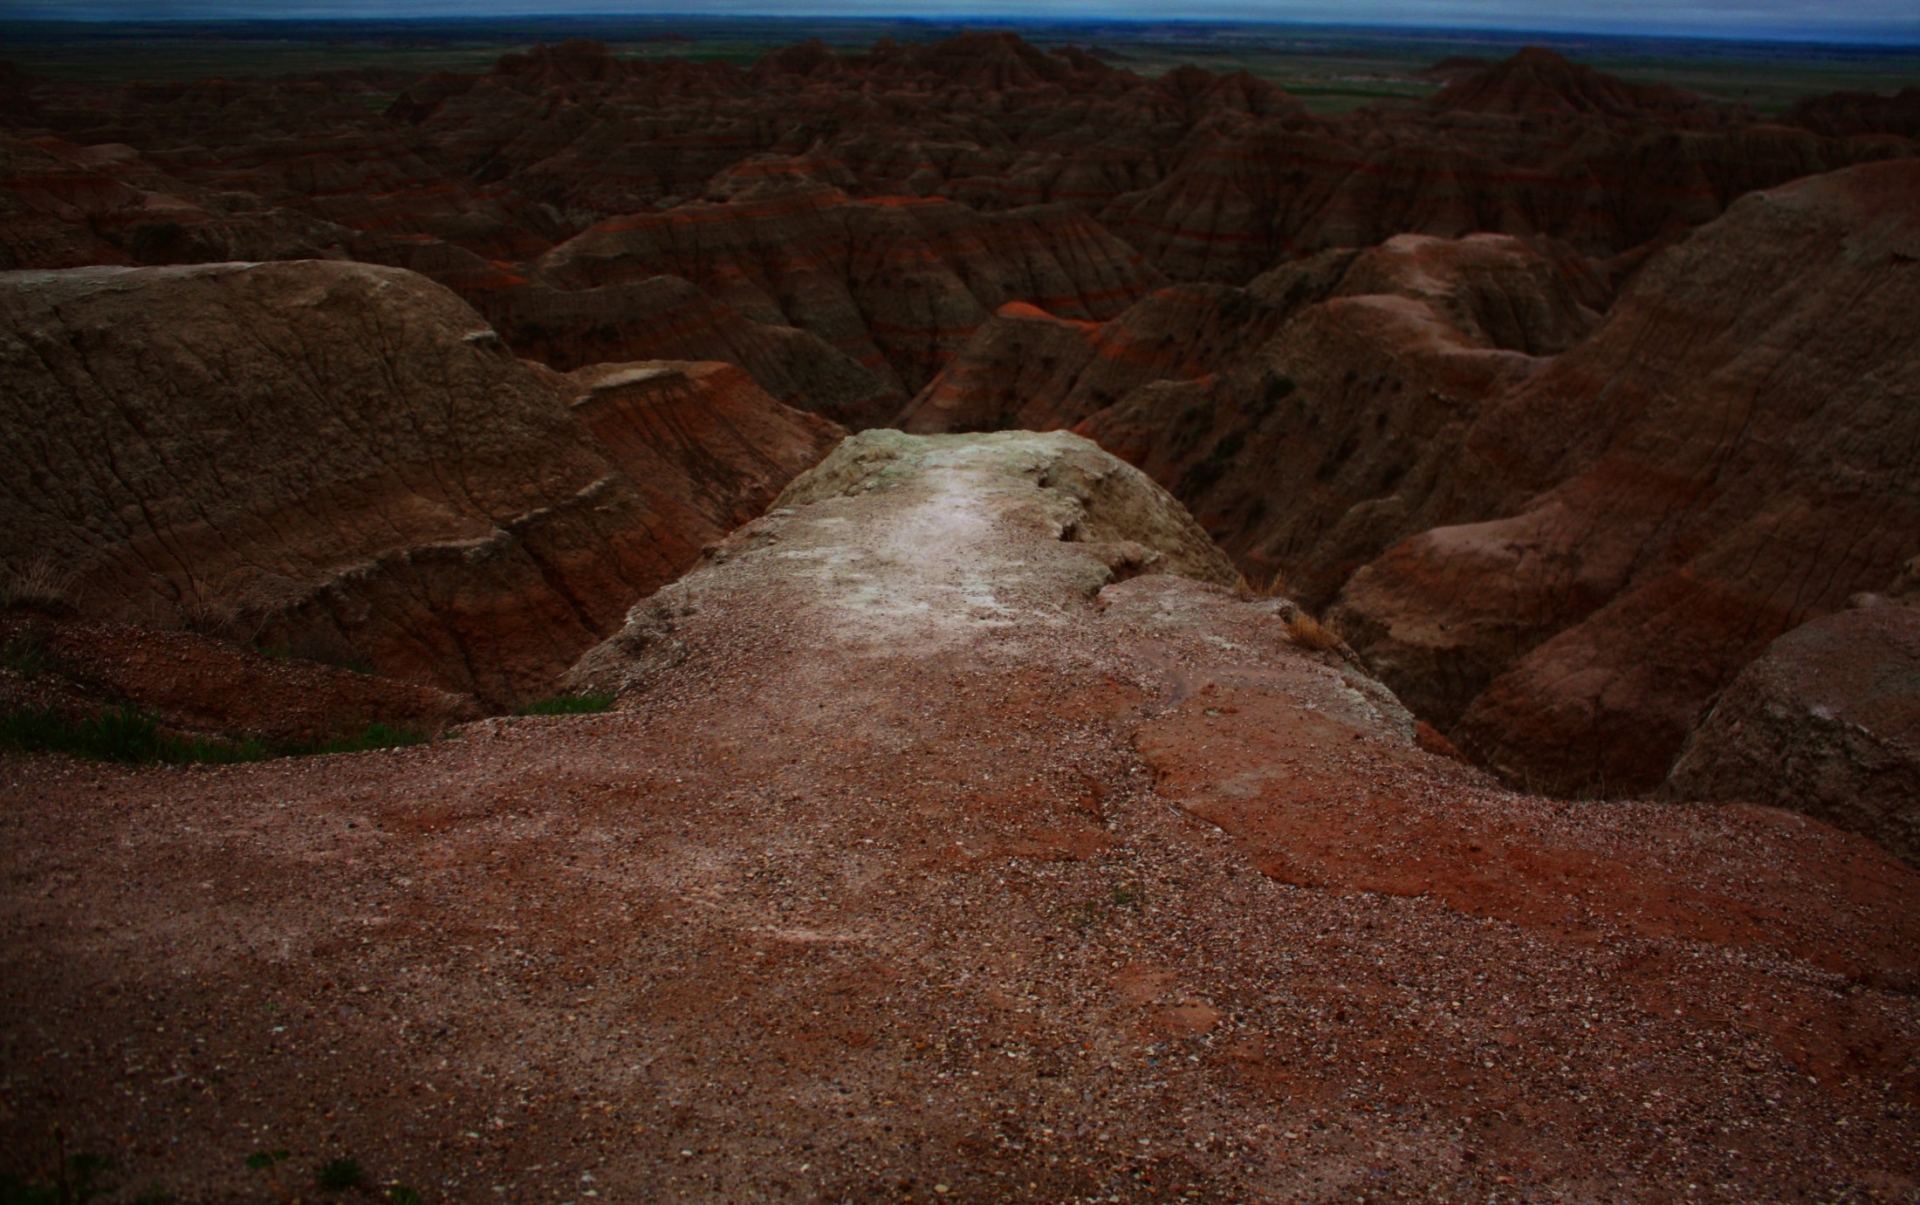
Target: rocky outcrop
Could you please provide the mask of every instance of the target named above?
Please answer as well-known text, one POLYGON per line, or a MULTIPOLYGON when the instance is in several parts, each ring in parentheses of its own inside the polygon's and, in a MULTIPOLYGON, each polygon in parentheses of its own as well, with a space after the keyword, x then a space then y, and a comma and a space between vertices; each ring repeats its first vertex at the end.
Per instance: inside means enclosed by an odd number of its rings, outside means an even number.
POLYGON ((1743 801, 1791 809, 1868 837, 1910 863, 1920 862, 1920 607, 1883 603, 1821 616, 1779 637, 1739 673, 1689 739, 1659 793, 1676 800, 1743 801))
POLYGON ((905 394, 814 333, 789 326, 752 320, 688 282, 673 276, 656 276, 642 280, 579 290, 561 290, 533 284, 489 293, 476 301, 516 353, 565 372, 596 363, 654 359, 722 361, 742 366, 767 393, 786 405, 820 414, 851 427, 873 426, 891 417, 900 409, 905 394))
POLYGON ((1233 584, 1237 571, 1176 500, 1143 474, 1077 435, 1017 432, 991 436, 918 436, 878 429, 850 437, 817 466, 791 481, 768 514, 713 551, 709 564, 635 607, 620 632, 585 654, 566 676, 568 690, 626 695, 643 691, 687 654, 673 629, 709 579, 737 580, 745 570, 732 562, 744 557, 765 565, 771 556, 849 565, 816 583, 827 593, 858 582, 875 582, 871 593, 856 584, 844 600, 850 625, 881 631, 925 614, 931 622, 948 622, 958 600, 987 625, 1057 594, 1090 598, 1111 582, 1147 574, 1173 574, 1220 587, 1233 584), (912 503, 915 519, 847 533, 853 544, 838 548, 845 515, 912 503), (837 550, 821 552, 820 540, 829 539, 837 550))
POLYGON ((534 279, 518 265, 484 259, 460 247, 429 235, 373 235, 356 236, 351 245, 356 260, 407 268, 448 286, 482 313, 517 354, 565 372, 593 363, 651 359, 720 360, 744 367, 779 401, 857 426, 872 425, 898 412, 906 394, 806 330, 751 319, 682 278, 659 275, 593 288, 559 289, 534 279))
POLYGON ((1278 327, 1287 312, 1248 291, 1224 285, 1184 285, 1158 290, 1104 324, 1064 318, 1020 301, 1003 305, 900 416, 900 426, 912 432, 946 432, 1069 427, 1108 407, 1140 385, 1166 379, 1192 379, 1242 360, 1278 327))
POLYGON ((1804 127, 1820 134, 1836 137, 1891 137, 1920 140, 1920 88, 1907 87, 1890 96, 1860 92, 1838 92, 1805 98, 1791 106, 1782 117, 1783 122, 1804 127))
POLYGON ((1709 105, 1700 97, 1665 85, 1635 85, 1570 60, 1558 52, 1540 47, 1525 47, 1506 60, 1451 82, 1429 102, 1434 110, 1498 114, 1536 119, 1550 119, 1581 116, 1624 118, 1651 117, 1691 118, 1710 123, 1715 119, 1709 105))
POLYGON ((1659 784, 1715 697, 1777 637, 1886 582, 1917 546, 1914 380, 1920 380, 1920 347, 1911 315, 1920 311, 1920 164, 1906 160, 1825 175, 1752 196, 1644 268, 1595 334, 1481 413, 1451 474, 1455 513, 1485 521, 1434 529, 1394 547, 1349 582, 1339 612, 1350 638, 1389 683, 1465 750, 1515 779, 1561 793, 1645 791, 1659 784))
POLYGON ((0 136, 0 213, 7 218, 0 232, 0 270, 34 267, 56 268, 102 264, 181 263, 344 254, 339 247, 351 234, 346 228, 302 212, 210 190, 176 179, 123 142, 81 146, 56 138, 17 139, 0 136))
POLYGON ((278 264, 10 273, 0 277, 0 360, 9 384, 1 561, 17 572, 47 559, 70 571, 69 600, 86 619, 249 631, 265 644, 323 660, 361 660, 381 672, 507 704, 544 691, 581 650, 611 631, 632 599, 675 575, 710 541, 752 513, 839 437, 833 424, 778 406, 738 370, 631 369, 572 380, 519 363, 480 317, 445 289, 400 269, 315 261, 278 264))

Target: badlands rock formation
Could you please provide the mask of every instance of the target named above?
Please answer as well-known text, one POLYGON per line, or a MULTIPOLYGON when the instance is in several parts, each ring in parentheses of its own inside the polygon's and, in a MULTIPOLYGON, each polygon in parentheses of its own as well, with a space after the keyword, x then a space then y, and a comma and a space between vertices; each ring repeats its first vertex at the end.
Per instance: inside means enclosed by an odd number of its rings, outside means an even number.
POLYGON ((848 443, 686 577, 656 593, 579 671, 625 692, 614 714, 469 724, 462 739, 390 753, 169 774, 12 757, 0 761, 0 1018, 13 1079, 0 1137, 16 1148, 61 1121, 72 1150, 112 1149, 117 1175, 201 1201, 298 1191, 308 1168, 342 1155, 436 1199, 728 1199, 1102 1201, 1603 1196, 1781 1199, 1904 1183, 1920 1133, 1917 880, 1863 840, 1785 813, 1743 806, 1565 805, 1515 795, 1414 743, 1412 716, 1340 654, 1296 643, 1296 611, 1208 584, 1230 570, 1174 501, 1129 468, 1067 433, 926 437, 873 433, 848 443), (246 1167, 258 1149, 291 1153, 276 1169, 246 1167))
MULTIPOLYGON (((1100 326, 1008 306, 978 334, 903 416, 914 431, 1071 426, 1144 469, 1180 496, 1255 582, 1282 575, 1289 593, 1316 610, 1340 598, 1337 615, 1356 647, 1414 709, 1512 781, 1560 794, 1633 793, 1657 787, 1721 690, 1776 637, 1884 584, 1919 545, 1907 446, 1916 409, 1913 247, 1920 168, 1903 160, 1851 169, 1754 196, 1640 269, 1603 323, 1613 290, 1608 271, 1555 243, 1481 234, 1453 240, 1402 234, 1368 250, 1327 252, 1282 265, 1247 286, 1174 286, 1100 326)), ((1863 813, 1807 804, 1877 837, 1894 831, 1863 813)), ((1787 775, 1758 794, 1779 801, 1811 797, 1787 775)))
POLYGON ((582 650, 610 632, 633 599, 678 574, 708 543, 750 516, 839 437, 832 423, 779 406, 731 365, 599 365, 567 377, 517 361, 480 317, 447 290, 401 269, 312 261, 152 269, 101 268, 0 274, 0 372, 8 383, 0 559, 16 577, 51 564, 69 578, 67 597, 83 618, 216 631, 321 660, 363 661, 383 673, 508 704, 543 693, 582 650))
POLYGON ((1461 748, 1517 779, 1562 793, 1643 791, 1659 784, 1717 694, 1779 635, 1841 607, 1851 594, 1882 589, 1920 548, 1914 448, 1920 440, 1920 334, 1911 318, 1920 303, 1920 163, 1906 160, 1851 169, 1753 195, 1642 270, 1596 333, 1485 410, 1468 436, 1453 481, 1458 513, 1481 522, 1436 528, 1396 546, 1350 581, 1338 612, 1356 646, 1411 705, 1447 728, 1461 748))
POLYGON ((1452 236, 1475 231, 1552 236, 1602 258, 1673 236, 1715 216, 1745 192, 1865 160, 1913 154, 1911 139, 1832 136, 1764 123, 1664 89, 1636 88, 1536 47, 1450 85, 1419 110, 1381 107, 1330 120, 1285 116, 1210 124, 1187 138, 1179 164, 1140 194, 1115 197, 1101 212, 1102 221, 1175 279, 1247 280, 1281 256, 1333 247, 1373 245, 1400 231, 1452 236))
POLYGON ((803 188, 721 204, 692 203, 668 211, 611 218, 547 253, 532 267, 539 276, 567 288, 595 288, 670 274, 692 282, 748 318, 811 330, 887 383, 918 390, 997 306, 1012 301, 1031 302, 1067 318, 1105 318, 1116 314, 1162 279, 1139 255, 1077 210, 1066 207, 1037 207, 984 216, 952 201, 919 198, 859 203, 832 189, 803 188))
POLYGON ((1631 258, 1715 216, 1743 192, 1866 160, 1912 155, 1916 144, 1898 106, 1827 97, 1784 125, 1665 90, 1635 87, 1537 49, 1454 79, 1429 105, 1382 105, 1335 117, 1313 116, 1271 83, 1183 67, 1151 80, 1069 47, 1045 53, 1010 34, 973 33, 929 46, 882 43, 844 57, 817 43, 779 50, 748 70, 717 62, 618 59, 597 43, 575 42, 506 57, 483 75, 330 72, 318 76, 97 87, 10 76, 0 130, 0 268, 337 256, 416 269, 461 293, 522 353, 563 369, 604 359, 723 359, 743 365, 776 398, 860 426, 886 422, 1000 306, 1019 300, 1071 320, 1104 321, 1167 279, 1242 285, 1286 257, 1420 233, 1449 238, 1478 231, 1557 239, 1582 256, 1631 258), (738 318, 778 328, 755 337, 738 318))
POLYGON ((1607 290, 1594 276, 1512 236, 1477 235, 1455 240, 1403 234, 1367 251, 1330 252, 1279 267, 1246 287, 1183 285, 1160 291, 1103 326, 1067 322, 1026 307, 1005 308, 914 402, 903 425, 921 431, 1071 426, 1141 467, 1178 494, 1250 574, 1263 580, 1284 569, 1293 595, 1316 609, 1331 600, 1352 572, 1395 540, 1430 527, 1429 495, 1447 492, 1461 442, 1483 403, 1530 375, 1548 354, 1566 350, 1593 327, 1607 290))

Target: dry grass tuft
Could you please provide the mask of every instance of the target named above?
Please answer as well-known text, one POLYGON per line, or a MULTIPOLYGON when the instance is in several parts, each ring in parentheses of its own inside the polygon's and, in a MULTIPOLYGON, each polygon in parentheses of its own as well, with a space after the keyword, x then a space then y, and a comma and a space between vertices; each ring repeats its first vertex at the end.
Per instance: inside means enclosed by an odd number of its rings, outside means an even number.
POLYGON ((22 566, 8 568, 0 572, 0 610, 14 608, 62 608, 70 604, 69 594, 76 576, 72 571, 62 568, 50 557, 42 557, 22 566))
POLYGON ((182 583, 176 583, 177 598, 174 605, 181 628, 200 634, 250 644, 258 638, 270 617, 270 611, 255 600, 246 572, 236 570, 216 584, 189 572, 182 583))
POLYGON ((1289 639, 1297 646, 1315 650, 1326 650, 1339 648, 1346 643, 1335 622, 1322 623, 1303 610, 1298 610, 1284 621, 1289 639))
POLYGON ((1277 568, 1264 582, 1250 581, 1244 573, 1239 576, 1234 588, 1235 596, 1244 601, 1251 601, 1281 597, 1285 595, 1288 585, 1285 571, 1277 568))

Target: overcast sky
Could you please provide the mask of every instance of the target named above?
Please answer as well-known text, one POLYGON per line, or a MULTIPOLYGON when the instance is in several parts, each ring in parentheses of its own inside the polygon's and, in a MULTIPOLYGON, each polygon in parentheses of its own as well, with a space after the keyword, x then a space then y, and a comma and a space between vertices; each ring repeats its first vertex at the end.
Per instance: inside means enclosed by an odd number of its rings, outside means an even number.
POLYGON ((930 0, 918 5, 885 0, 525 0, 0 0, 0 16, 93 19, 282 17, 379 17, 594 13, 657 13, 804 16, 829 15, 982 19, 1169 18, 1250 20, 1638 34, 1920 42, 1920 0, 1443 0, 1118 0, 930 0))

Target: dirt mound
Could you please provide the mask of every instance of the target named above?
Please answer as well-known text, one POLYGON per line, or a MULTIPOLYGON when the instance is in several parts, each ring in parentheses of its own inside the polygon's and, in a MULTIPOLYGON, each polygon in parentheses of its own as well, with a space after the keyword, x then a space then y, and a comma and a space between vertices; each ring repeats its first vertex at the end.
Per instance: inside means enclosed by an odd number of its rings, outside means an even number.
POLYGON ((1311 633, 1292 604, 1125 565, 1147 551, 1219 564, 1172 501, 1084 442, 1063 434, 922 438, 876 432, 852 442, 635 615, 653 630, 594 656, 639 672, 611 715, 472 723, 459 740, 377 755, 164 773, 0 757, 9 836, 0 848, 0 1030, 46 1059, 20 1058, 0 1139, 17 1151, 60 1120, 72 1151, 112 1150, 118 1175, 198 1200, 246 1199, 337 1157, 446 1199, 572 1197, 1044 1200, 1458 1198, 1585 1192, 1747 1200, 1898 1183, 1918 1135, 1915 875, 1857 838, 1765 808, 1562 805, 1513 795, 1416 744, 1412 716, 1311 633), (290 1152, 286 1165, 250 1170, 255 1150, 290 1152))
POLYGON ((1454 476, 1458 505, 1488 521, 1436 529, 1395 547, 1348 584, 1340 611, 1370 664, 1461 747, 1517 779, 1562 793, 1642 791, 1656 787, 1717 693, 1776 637, 1886 583, 1920 547, 1912 465, 1890 451, 1915 439, 1917 236, 1920 163, 1902 161, 1852 169, 1753 196, 1644 268, 1597 332, 1480 414, 1454 476))
POLYGON ((631 601, 689 565, 702 546, 752 514, 839 436, 832 424, 779 407, 741 373, 679 374, 681 393, 613 406, 622 423, 569 411, 567 402, 591 389, 517 362, 479 316, 444 289, 406 271, 343 263, 301 263, 14 273, 0 276, 0 351, 10 383, 2 560, 17 574, 49 560, 71 573, 70 600, 85 618, 251 634, 266 644, 319 660, 363 661, 383 673, 508 704, 542 692, 587 647, 612 630, 631 601))

